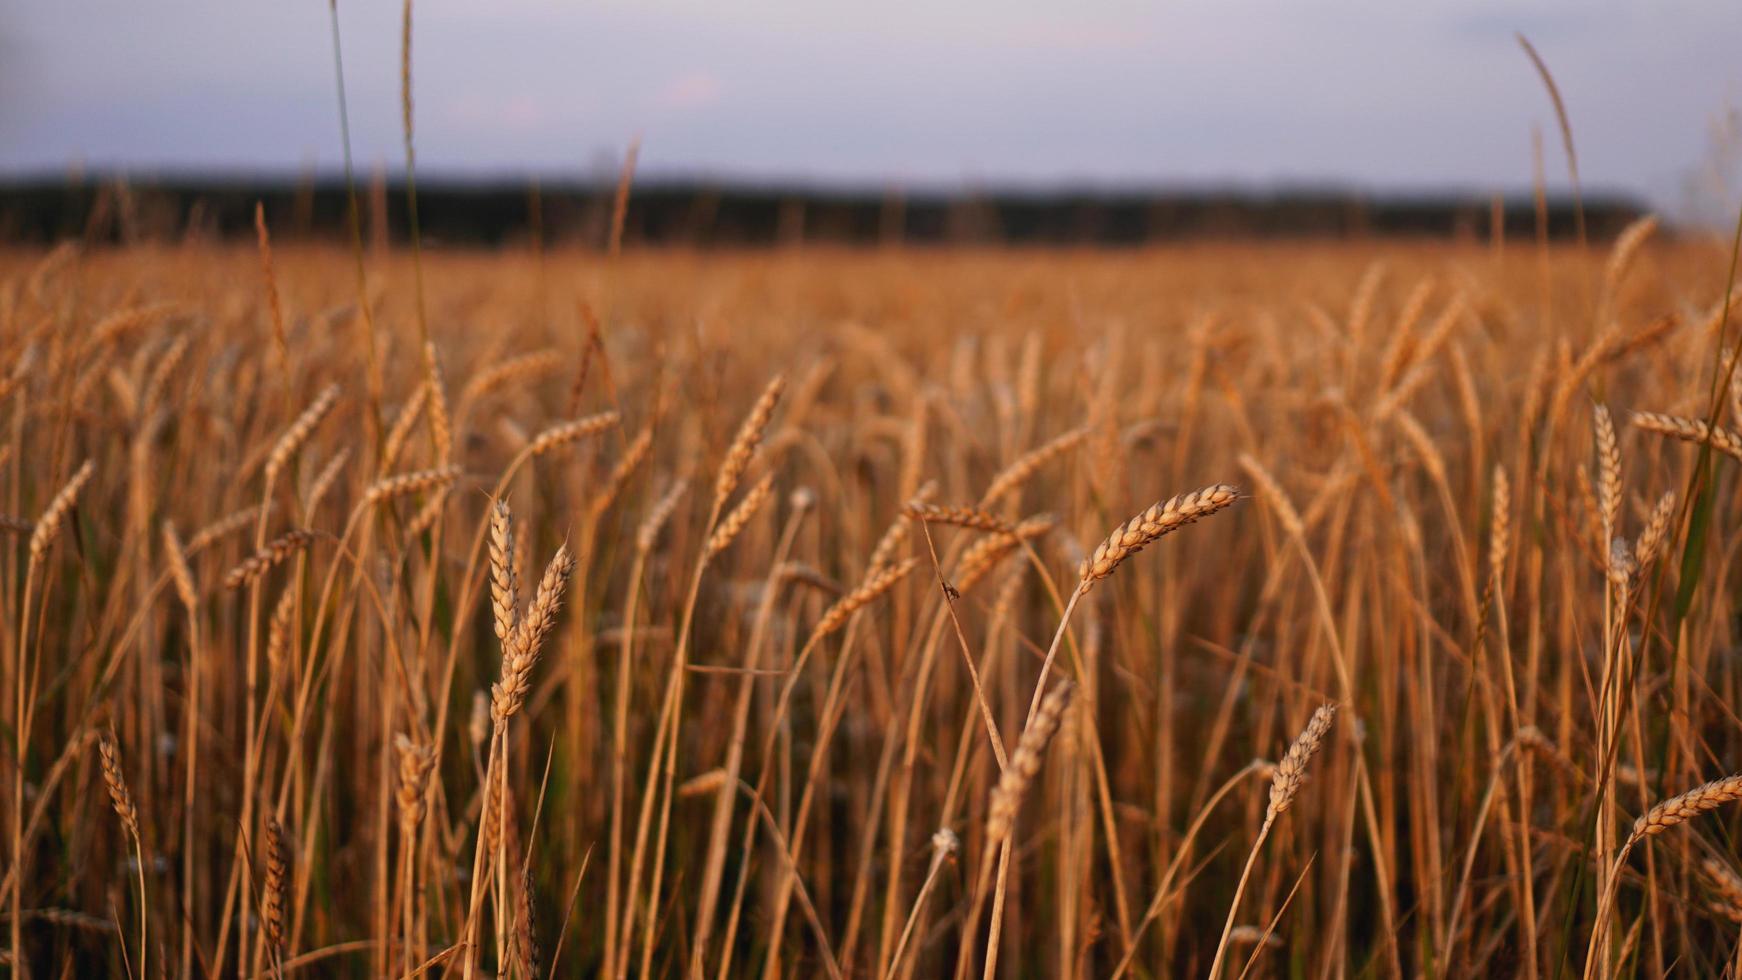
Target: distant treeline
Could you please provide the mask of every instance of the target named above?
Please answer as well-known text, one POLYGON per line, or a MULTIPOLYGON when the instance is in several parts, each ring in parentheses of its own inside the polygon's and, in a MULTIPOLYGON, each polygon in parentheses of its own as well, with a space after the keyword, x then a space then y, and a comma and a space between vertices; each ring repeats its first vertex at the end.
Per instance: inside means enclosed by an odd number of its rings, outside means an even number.
MULTIPOLYGON (((1541 209, 1531 197, 1426 196, 1378 197, 1335 191, 1252 193, 1238 191, 886 193, 662 181, 635 185, 622 223, 624 243, 696 247, 806 244, 975 244, 1131 246, 1176 239, 1400 236, 1485 239, 1502 223, 1507 237, 1534 237, 1541 221, 1552 238, 1576 234, 1576 212, 1570 199, 1549 199, 1541 209)), ((163 241, 252 235, 256 201, 262 204, 275 237, 333 239, 352 235, 350 195, 342 181, 179 179, 126 182, 118 179, 26 182, 0 187, 0 243, 44 243, 72 238, 95 242, 163 241)), ((610 185, 422 181, 418 185, 417 214, 425 243, 488 246, 536 239, 550 245, 604 246, 612 232, 615 188, 610 185)), ((403 241, 409 227, 405 187, 378 181, 357 189, 360 234, 375 244, 403 241)), ((1642 202, 1605 195, 1583 202, 1587 234, 1594 239, 1613 235, 1645 210, 1642 202)))

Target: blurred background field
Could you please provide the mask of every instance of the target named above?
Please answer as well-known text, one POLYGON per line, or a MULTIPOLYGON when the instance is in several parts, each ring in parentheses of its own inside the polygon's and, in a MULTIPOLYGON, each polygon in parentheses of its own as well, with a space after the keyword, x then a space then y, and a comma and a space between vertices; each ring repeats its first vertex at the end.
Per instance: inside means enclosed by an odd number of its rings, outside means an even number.
POLYGON ((8 10, 0 28, 0 960, 14 976, 968 977, 1733 976, 1742 960, 1742 728, 1737 650, 1742 386, 1737 380, 1736 8, 1328 4, 1318 7, 876 7, 504 4, 490 14, 435 0, 418 4, 8 10))

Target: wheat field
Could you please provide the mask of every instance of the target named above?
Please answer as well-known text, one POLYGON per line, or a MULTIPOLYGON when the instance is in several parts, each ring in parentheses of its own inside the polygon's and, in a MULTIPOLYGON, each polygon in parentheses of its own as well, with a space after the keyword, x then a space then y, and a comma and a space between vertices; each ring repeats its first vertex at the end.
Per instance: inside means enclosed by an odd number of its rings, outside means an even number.
POLYGON ((1720 975, 1737 963, 1742 881, 1734 801, 1742 796, 1735 557, 1742 546, 1742 386, 1731 386, 1730 244, 1642 224, 1612 242, 1201 244, 1126 252, 917 250, 367 252, 320 244, 140 246, 0 253, 0 687, 3 963, 17 976, 1220 977, 1720 975))

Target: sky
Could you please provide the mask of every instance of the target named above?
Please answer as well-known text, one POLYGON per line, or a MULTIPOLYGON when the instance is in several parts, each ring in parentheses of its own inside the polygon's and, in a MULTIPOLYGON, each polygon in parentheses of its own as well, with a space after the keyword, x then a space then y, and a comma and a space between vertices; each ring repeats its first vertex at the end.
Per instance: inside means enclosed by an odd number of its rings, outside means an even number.
MULTIPOLYGON (((1735 0, 1076 0, 1066 3, 1019 0, 635 0, 417 0, 413 47, 417 161, 420 175, 599 177, 638 135, 643 174, 885 187, 1339 186, 1381 193, 1528 189, 1532 126, 1543 128, 1551 187, 1565 187, 1565 162, 1547 95, 1513 34, 1527 34, 1554 72, 1570 113, 1585 187, 1636 193, 1666 209, 1687 204, 1689 181, 1715 158, 1714 126, 1742 104, 1742 3, 1735 0)), ((0 176, 122 169, 130 173, 335 171, 341 164, 329 5, 321 0, 8 0, 0 5, 0 176)), ((354 150, 362 167, 402 160, 399 100, 400 3, 372 0, 338 5, 354 150)))

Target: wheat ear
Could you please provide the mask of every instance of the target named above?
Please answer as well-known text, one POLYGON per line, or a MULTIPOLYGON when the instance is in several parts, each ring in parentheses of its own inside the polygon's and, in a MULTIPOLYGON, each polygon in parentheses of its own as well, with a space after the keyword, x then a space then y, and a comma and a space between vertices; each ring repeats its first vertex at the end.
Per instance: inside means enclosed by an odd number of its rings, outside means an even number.
POLYGON ((286 830, 276 818, 269 818, 264 834, 265 872, 261 895, 262 935, 275 961, 282 963, 286 952, 287 928, 291 880, 291 852, 286 830))
POLYGON ((547 566, 535 596, 524 617, 505 642, 501 678, 492 691, 492 717, 500 725, 522 709, 530 686, 530 676, 547 637, 554 626, 555 619, 574 568, 574 560, 566 545, 561 545, 547 566))
POLYGON ((1640 568, 1644 569, 1653 563, 1663 551, 1667 540, 1677 498, 1674 491, 1666 491, 1657 501, 1634 547, 1634 554, 1640 568))
POLYGON ((714 509, 718 512, 736 488, 749 465, 785 388, 785 377, 778 374, 771 379, 742 423, 721 465, 716 478, 714 497, 714 509))
POLYGON ((870 574, 859 587, 830 606, 819 620, 813 632, 813 641, 841 628, 855 612, 875 601, 890 590, 919 565, 918 559, 908 559, 899 564, 880 569, 870 574))
POLYGON ((1600 515, 1606 537, 1613 537, 1617 526, 1621 496, 1621 459, 1617 436, 1610 413, 1604 404, 1596 404, 1593 408, 1593 424, 1599 475, 1598 484, 1600 515))
POLYGON ((306 529, 297 529, 286 533, 268 543, 254 554, 227 572, 222 580, 225 589, 233 591, 254 581, 291 556, 309 545, 316 536, 316 532, 306 529))
POLYGON ((94 474, 94 464, 88 459, 55 496, 36 523, 29 542, 29 550, 31 565, 38 565, 45 559, 48 550, 57 538, 68 515, 76 504, 79 494, 94 474))
POLYGON ((1712 448, 1738 459, 1742 459, 1742 435, 1723 427, 1712 427, 1704 420, 1651 412, 1637 412, 1631 417, 1635 427, 1688 442, 1703 443, 1710 439, 1712 448))
POLYGON ((268 484, 274 483, 281 472, 312 435, 315 429, 336 405, 340 394, 340 389, 337 383, 326 387, 318 394, 315 400, 281 435, 270 451, 265 468, 265 477, 268 484))
POLYGON ((1051 461, 1068 453, 1082 444, 1089 434, 1088 428, 1084 427, 1069 431, 1019 457, 994 476, 980 501, 981 508, 989 507, 1008 494, 1019 489, 1043 466, 1051 461))
POLYGON ((553 426, 544 430, 534 437, 529 450, 532 456, 541 457, 616 426, 619 416, 615 411, 607 411, 553 426))
POLYGON ((1111 533, 1080 566, 1081 588, 1085 592, 1096 582, 1107 577, 1127 558, 1159 538, 1229 506, 1238 499, 1238 491, 1232 486, 1216 484, 1199 490, 1179 495, 1155 504, 1111 533))
POLYGON ((1624 848, 1630 847, 1645 837, 1654 836, 1728 803, 1742 798, 1742 772, 1709 782, 1658 803, 1636 820, 1624 848))
POLYGON ((364 506, 371 506, 431 489, 451 485, 461 474, 460 468, 455 466, 445 466, 393 476, 376 481, 365 491, 364 506))
POLYGON ((707 544, 706 555, 711 558, 727 549, 772 495, 774 474, 767 474, 748 492, 740 503, 719 522, 707 544))
POLYGON ((923 503, 908 503, 902 508, 906 516, 929 523, 949 525, 988 532, 1010 533, 1013 529, 1010 523, 1001 517, 978 508, 965 506, 942 506, 923 503))
POLYGON ((687 480, 677 480, 650 510, 637 529, 636 542, 638 551, 644 554, 651 552, 661 531, 670 519, 688 488, 687 480))
POLYGON ((1335 705, 1325 704, 1317 708, 1305 727, 1276 766, 1273 774, 1265 819, 1255 840, 1236 888, 1208 977, 1212 980, 1218 980, 1244 892, 1256 859, 1278 816, 1287 810, 1306 781, 1307 766, 1322 746, 1334 718, 1335 705))
POLYGON ((992 792, 988 808, 983 862, 990 862, 997 849, 1011 833, 1022 801, 1041 766, 1045 751, 1060 725, 1074 693, 1074 685, 1068 681, 1060 681, 1044 698, 1037 713, 1024 729, 1016 747, 992 792))
POLYGON ((140 972, 145 975, 149 946, 143 849, 137 808, 127 783, 119 754, 118 744, 112 732, 105 732, 98 737, 100 768, 114 809, 132 843, 137 875, 139 910, 140 972))

